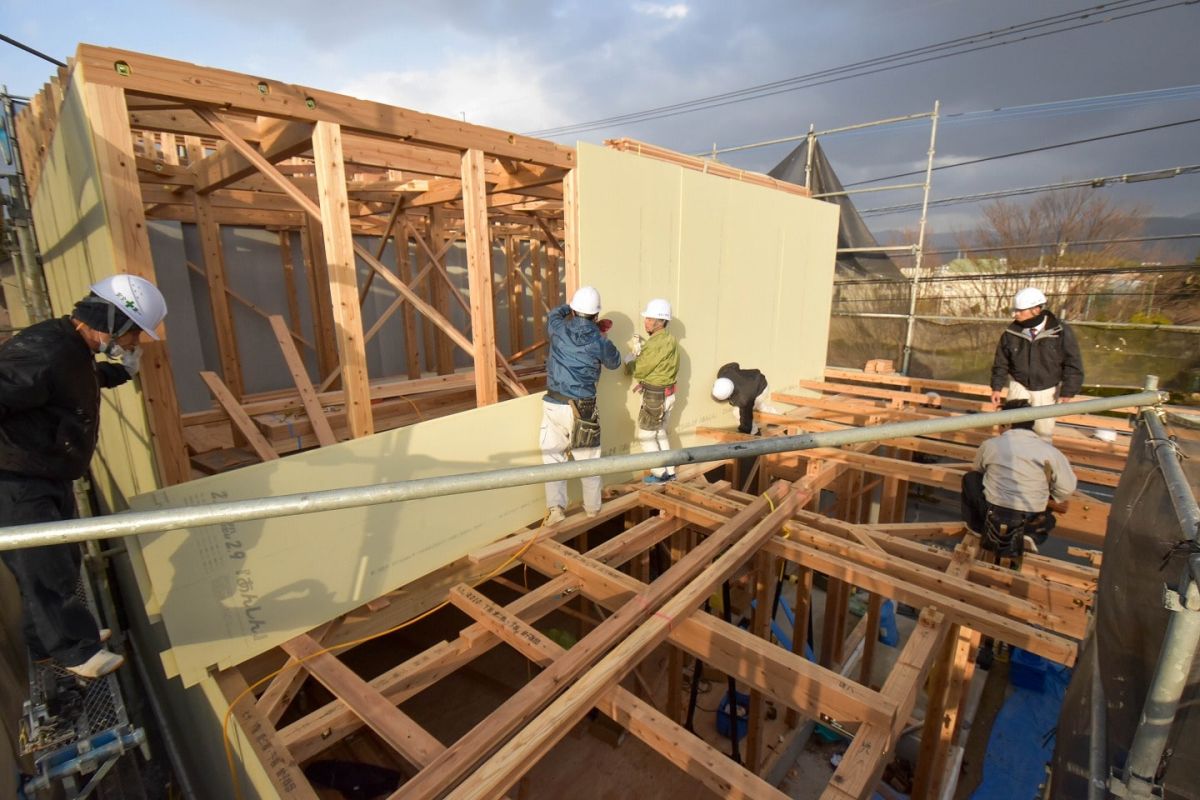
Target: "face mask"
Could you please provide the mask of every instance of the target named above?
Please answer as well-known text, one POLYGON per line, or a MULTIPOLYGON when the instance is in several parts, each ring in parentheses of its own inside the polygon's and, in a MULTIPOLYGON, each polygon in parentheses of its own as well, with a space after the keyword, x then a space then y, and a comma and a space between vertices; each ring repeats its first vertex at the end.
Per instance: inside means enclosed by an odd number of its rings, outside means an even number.
POLYGON ((113 361, 120 361, 129 353, 114 339, 110 339, 101 347, 100 352, 113 361))

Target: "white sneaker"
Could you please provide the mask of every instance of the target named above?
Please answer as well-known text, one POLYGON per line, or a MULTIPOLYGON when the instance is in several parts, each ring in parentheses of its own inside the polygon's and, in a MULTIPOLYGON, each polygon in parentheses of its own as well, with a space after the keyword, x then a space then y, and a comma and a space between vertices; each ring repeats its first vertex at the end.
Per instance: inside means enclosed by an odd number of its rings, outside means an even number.
POLYGON ((112 634, 112 630, 108 628, 100 628, 98 632, 98 639, 101 644, 108 642, 111 638, 112 634))
POLYGON ((562 522, 565 518, 564 508, 558 506, 551 506, 548 510, 542 522, 543 527, 551 526, 562 522))
POLYGON ((585 509, 585 514, 587 518, 594 518, 599 516, 600 511, 599 509, 593 510, 589 510, 585 509))
POLYGON ((68 671, 80 677, 88 679, 95 679, 111 673, 123 665, 125 660, 124 656, 114 653, 105 649, 101 649, 84 663, 78 665, 65 667, 68 671))

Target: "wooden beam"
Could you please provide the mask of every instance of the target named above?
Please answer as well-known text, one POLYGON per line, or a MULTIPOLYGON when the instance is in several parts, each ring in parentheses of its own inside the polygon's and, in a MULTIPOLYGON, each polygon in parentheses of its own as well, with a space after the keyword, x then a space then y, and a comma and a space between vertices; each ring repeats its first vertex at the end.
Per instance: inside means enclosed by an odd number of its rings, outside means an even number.
MULTIPOLYGON (((667 759, 724 798, 769 798, 773 800, 785 800, 785 795, 740 765, 730 763, 726 756, 619 686, 610 689, 597 700, 597 707, 667 759)), ((450 592, 451 603, 541 667, 548 666, 565 652, 560 646, 542 636, 536 629, 507 614, 476 591, 461 585, 450 592)))
POLYGON ((309 636, 301 635, 281 644, 282 649, 300 662, 304 669, 344 703, 388 745, 410 763, 419 768, 428 764, 446 748, 410 717, 391 704, 375 689, 309 636))
MULTIPOLYGON (((319 796, 305 776, 297 761, 280 740, 274 727, 255 706, 254 698, 241 674, 234 668, 216 672, 213 677, 220 692, 233 708, 233 714, 247 743, 280 796, 300 800, 318 800, 319 796)), ((230 776, 231 780, 240 780, 240 776, 230 776)))
POLYGON ((340 129, 335 123, 318 122, 313 130, 312 146, 320 200, 319 211, 327 261, 330 273, 330 288, 350 433, 354 439, 374 434, 365 348, 360 307, 358 302, 355 254, 356 246, 351 232, 347 208, 346 179, 341 151, 340 129))
POLYGON ((329 276, 324 255, 323 236, 319 219, 305 213, 302 217, 301 242, 314 330, 313 335, 318 361, 318 371, 323 376, 328 375, 336 369, 340 369, 334 337, 333 320, 329 287, 329 276))
POLYGON ((325 446, 336 444, 337 440, 332 431, 300 355, 291 340, 291 333, 281 316, 272 315, 269 320, 285 361, 298 391, 311 425, 320 445, 325 446))
POLYGON ((475 367, 477 404, 481 407, 498 401, 498 392, 496 370, 496 353, 492 280, 491 246, 488 228, 483 166, 483 153, 479 150, 469 150, 464 153, 462 161, 462 177, 468 272, 472 327, 472 349, 475 367))
MULTIPOLYGON (((404 785, 393 798, 433 798, 457 785, 479 760, 533 717, 554 695, 557 687, 562 687, 579 676, 603 654, 628 635, 670 597, 701 572, 715 554, 750 529, 767 507, 767 497, 757 501, 711 536, 646 590, 637 600, 626 604, 598 626, 563 657, 524 686, 453 745, 433 764, 404 785)), ((501 794, 506 788, 507 771, 494 775, 501 794)), ((481 788, 478 771, 471 778, 471 789, 481 788)), ((772 500, 783 500, 779 491, 772 500)))
MULTIPOLYGON (((206 194, 234 183, 257 172, 257 167, 227 143, 219 146, 217 152, 190 166, 197 194, 206 194)), ((268 118, 259 118, 257 140, 264 158, 272 163, 306 152, 312 147, 313 124, 268 118)))
POLYGON ((194 197, 197 231, 199 235, 204 266, 203 273, 206 277, 223 380, 231 393, 240 401, 245 392, 234 318, 228 300, 229 289, 220 231, 213 217, 211 201, 208 197, 196 193, 194 197))
POLYGON ((256 79, 250 76, 124 50, 81 44, 76 52, 76 68, 85 71, 87 80, 151 96, 211 104, 237 111, 311 122, 326 121, 347 129, 449 149, 477 149, 500 156, 566 168, 575 166, 575 150, 555 143, 392 106, 282 82, 256 79), (120 61, 129 67, 119 73, 112 66, 120 61))
MULTIPOLYGON (((639 625, 626 635, 580 679, 568 688, 529 724, 506 741, 496 753, 471 773, 469 781, 447 795, 448 800, 499 796, 520 776, 523 765, 545 755, 595 703, 597 699, 612 687, 668 636, 678 619, 690 614, 723 581, 727 579, 774 534, 796 505, 802 493, 791 491, 774 501, 775 509, 758 522, 763 507, 752 505, 685 557, 677 567, 691 561, 696 554, 704 552, 705 569, 697 574, 679 569, 679 583, 667 579, 675 568, 661 576, 640 599, 648 602, 643 608, 637 599, 623 607, 569 652, 573 652, 632 605, 639 625), (659 584, 670 591, 658 595, 657 600, 669 598, 661 607, 653 599, 659 584)), ((543 675, 554 672, 551 666, 543 675)), ((403 787, 398 796, 406 794, 403 787)))
POLYGON ((216 374, 208 371, 202 371, 198 374, 206 384, 214 398, 222 406, 232 422, 241 433, 258 456, 264 461, 274 460, 280 457, 262 435, 252 421, 216 374))
MULTIPOLYGON (((155 281, 155 271, 140 196, 127 109, 121 88, 84 82, 79 84, 91 131, 98 171, 96 186, 102 197, 111 235, 113 263, 116 269, 155 281)), ((158 333, 164 340, 144 343, 139 379, 144 396, 160 486, 169 486, 191 479, 191 470, 186 451, 170 359, 168 342, 161 324, 158 333)))

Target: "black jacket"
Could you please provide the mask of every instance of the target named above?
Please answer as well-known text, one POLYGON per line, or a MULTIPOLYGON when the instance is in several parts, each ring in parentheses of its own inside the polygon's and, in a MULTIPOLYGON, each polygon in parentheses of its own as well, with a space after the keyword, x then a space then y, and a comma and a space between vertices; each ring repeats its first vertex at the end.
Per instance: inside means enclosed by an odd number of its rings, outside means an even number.
POLYGON ((755 399, 769 386, 765 375, 757 369, 742 369, 737 362, 730 362, 719 369, 717 377, 729 379, 733 384, 734 390, 727 402, 739 408, 741 413, 738 432, 749 434, 753 429, 753 416, 755 399))
POLYGON ((1005 329, 996 350, 992 371, 990 387, 995 391, 1003 389, 1011 378, 1033 392, 1062 385, 1059 394, 1066 397, 1078 395, 1083 383, 1083 365, 1078 343, 1072 330, 1047 310, 1044 327, 1036 337, 1031 337, 1029 329, 1023 329, 1014 322, 1005 329))
POLYGON ((63 480, 75 480, 86 472, 97 442, 99 417, 100 389, 115 387, 129 380, 128 372, 119 364, 97 362, 92 351, 67 317, 40 322, 26 329, 0 347, 0 470, 17 474, 63 480))

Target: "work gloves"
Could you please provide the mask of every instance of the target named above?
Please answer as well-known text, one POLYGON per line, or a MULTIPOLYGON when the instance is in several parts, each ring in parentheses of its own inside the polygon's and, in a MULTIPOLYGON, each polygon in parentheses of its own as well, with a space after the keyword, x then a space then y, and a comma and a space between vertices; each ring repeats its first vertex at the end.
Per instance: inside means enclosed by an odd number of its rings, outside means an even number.
POLYGON ((597 326, 602 336, 607 336, 609 330, 612 328, 613 324, 612 320, 608 319, 601 319, 597 321, 597 326))
POLYGON ((126 351, 122 348, 119 357, 119 361, 131 378, 137 374, 140 368, 142 350, 136 347, 126 351))

